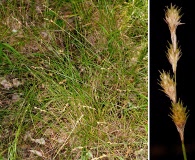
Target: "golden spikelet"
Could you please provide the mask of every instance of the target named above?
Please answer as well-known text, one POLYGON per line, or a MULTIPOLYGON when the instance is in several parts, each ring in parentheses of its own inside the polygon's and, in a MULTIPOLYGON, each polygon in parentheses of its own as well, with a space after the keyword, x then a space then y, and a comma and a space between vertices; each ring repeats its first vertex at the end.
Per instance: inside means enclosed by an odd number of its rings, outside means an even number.
POLYGON ((172 103, 172 105, 171 112, 172 112, 170 116, 175 124, 180 135, 181 141, 185 140, 184 139, 184 130, 185 126, 188 116, 188 112, 186 111, 186 107, 184 107, 182 102, 180 101, 176 103, 172 103))

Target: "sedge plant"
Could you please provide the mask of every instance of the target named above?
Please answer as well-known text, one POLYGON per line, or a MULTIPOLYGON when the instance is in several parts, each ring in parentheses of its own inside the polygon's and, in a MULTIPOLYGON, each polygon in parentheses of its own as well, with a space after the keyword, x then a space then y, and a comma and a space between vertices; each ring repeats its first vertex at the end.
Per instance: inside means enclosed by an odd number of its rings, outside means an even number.
POLYGON ((181 51, 178 45, 177 39, 176 32, 177 27, 183 23, 180 22, 181 18, 181 14, 180 13, 181 9, 176 6, 171 4, 171 6, 166 8, 165 15, 165 21, 167 24, 169 28, 171 37, 171 43, 169 43, 167 54, 168 61, 169 61, 172 67, 172 71, 173 75, 170 74, 170 72, 166 72, 163 70, 160 74, 160 86, 162 87, 162 91, 170 98, 171 102, 171 112, 170 116, 175 124, 180 136, 182 147, 182 149, 184 160, 187 160, 186 152, 184 142, 184 130, 186 122, 188 117, 188 113, 181 100, 177 98, 176 81, 176 77, 177 63, 181 56, 181 51))

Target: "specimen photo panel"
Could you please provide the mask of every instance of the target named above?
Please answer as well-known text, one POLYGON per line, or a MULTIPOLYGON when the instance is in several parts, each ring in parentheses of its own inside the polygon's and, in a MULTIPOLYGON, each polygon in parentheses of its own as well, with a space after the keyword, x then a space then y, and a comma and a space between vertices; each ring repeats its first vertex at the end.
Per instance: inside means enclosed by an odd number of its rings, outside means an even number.
POLYGON ((194 123, 195 119, 194 96, 193 92, 195 89, 195 78, 194 74, 195 62, 195 56, 193 46, 194 46, 193 41, 195 35, 194 30, 195 26, 193 8, 191 3, 186 1, 175 1, 165 0, 157 1, 151 0, 149 13, 150 17, 149 31, 150 51, 149 60, 150 58, 150 72, 149 70, 150 78, 150 84, 149 88, 150 92, 150 137, 150 151, 149 155, 151 160, 177 159, 179 160, 194 159, 195 155, 195 138, 194 123))

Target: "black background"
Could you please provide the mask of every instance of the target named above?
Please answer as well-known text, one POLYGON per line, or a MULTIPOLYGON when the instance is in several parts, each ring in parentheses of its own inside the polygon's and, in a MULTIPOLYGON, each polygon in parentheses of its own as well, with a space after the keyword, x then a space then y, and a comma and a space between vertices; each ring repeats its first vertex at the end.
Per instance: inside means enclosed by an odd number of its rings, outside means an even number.
POLYGON ((177 31, 177 38, 182 52, 182 56, 178 62, 177 73, 177 97, 180 98, 184 105, 189 111, 189 117, 186 124, 185 128, 185 132, 184 136, 187 153, 188 160, 195 160, 195 92, 195 24, 195 8, 191 1, 177 0, 150 0, 149 5, 149 65, 150 73, 149 71, 150 85, 149 87, 150 93, 149 103, 150 107, 150 135, 149 133, 150 141, 150 152, 149 154, 150 160, 183 160, 183 156, 182 151, 180 138, 175 125, 172 120, 168 115, 170 114, 170 110, 171 102, 167 96, 160 90, 161 88, 158 83, 159 77, 159 71, 163 70, 168 71, 172 74, 172 69, 170 64, 166 56, 167 48, 170 41, 170 32, 168 26, 164 20, 165 14, 166 6, 170 6, 171 3, 181 8, 181 13, 182 15, 181 22, 186 24, 178 26, 177 31))

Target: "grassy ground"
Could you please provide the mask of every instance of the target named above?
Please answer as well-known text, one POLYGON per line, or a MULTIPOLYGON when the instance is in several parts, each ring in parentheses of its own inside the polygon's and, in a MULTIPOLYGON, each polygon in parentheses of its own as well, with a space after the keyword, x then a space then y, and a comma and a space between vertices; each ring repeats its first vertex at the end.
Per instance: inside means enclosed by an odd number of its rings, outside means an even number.
POLYGON ((0 140, 0 159, 72 159, 92 160, 105 159, 147 159, 148 139, 147 86, 147 30, 147 13, 148 5, 146 0, 124 1, 102 0, 98 1, 92 0, 79 0, 39 1, 13 0, 13 1, 0 1, 0 16, 1 20, 0 31, 1 40, 0 45, 0 140))

